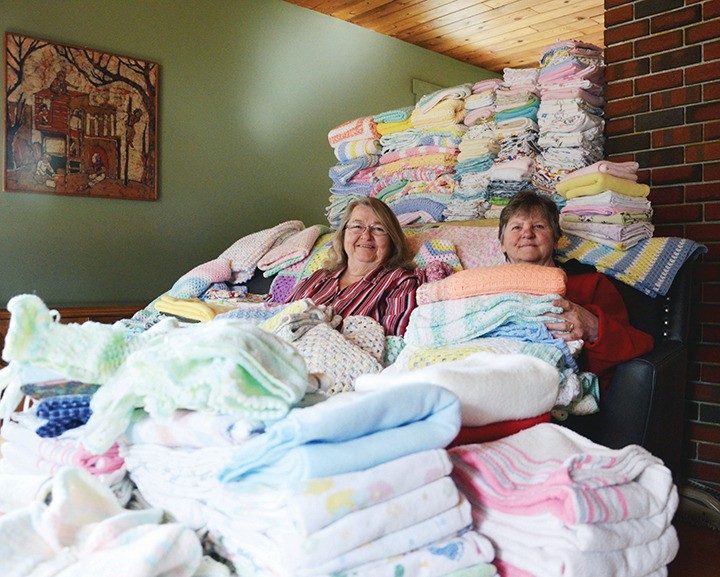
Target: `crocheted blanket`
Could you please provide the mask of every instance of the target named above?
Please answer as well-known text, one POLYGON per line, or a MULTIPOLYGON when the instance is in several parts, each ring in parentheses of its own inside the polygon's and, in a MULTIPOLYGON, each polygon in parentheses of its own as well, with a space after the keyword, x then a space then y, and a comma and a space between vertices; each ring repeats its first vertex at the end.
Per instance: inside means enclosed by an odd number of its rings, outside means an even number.
POLYGON ((561 238, 557 252, 558 260, 565 261, 573 258, 583 263, 595 266, 598 271, 623 282, 652 297, 667 294, 676 274, 686 261, 695 259, 708 250, 706 246, 688 239, 673 237, 656 237, 643 240, 625 251, 616 250, 593 241, 583 239, 574 235, 566 235, 561 238))

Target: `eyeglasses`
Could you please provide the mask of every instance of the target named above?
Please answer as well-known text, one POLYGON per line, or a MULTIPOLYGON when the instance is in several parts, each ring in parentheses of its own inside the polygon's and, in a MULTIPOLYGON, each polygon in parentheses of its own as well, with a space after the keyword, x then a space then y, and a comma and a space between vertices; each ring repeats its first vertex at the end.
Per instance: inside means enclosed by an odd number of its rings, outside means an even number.
POLYGON ((365 226, 356 224, 345 225, 345 229, 349 234, 359 236, 367 230, 372 236, 384 236, 388 234, 388 231, 384 227, 377 225, 369 225, 365 226))

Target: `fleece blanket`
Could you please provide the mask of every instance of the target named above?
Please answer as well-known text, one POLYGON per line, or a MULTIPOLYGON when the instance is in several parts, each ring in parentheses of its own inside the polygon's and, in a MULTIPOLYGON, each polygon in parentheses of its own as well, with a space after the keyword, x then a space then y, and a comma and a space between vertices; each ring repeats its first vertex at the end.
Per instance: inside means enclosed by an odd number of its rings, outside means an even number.
POLYGON ((648 185, 635 182, 635 181, 623 178, 619 178, 608 173, 597 172, 573 177, 556 184, 556 191, 564 197, 568 199, 572 198, 597 194, 609 190, 629 196, 638 197, 647 197, 651 188, 648 185))
POLYGON ((220 475, 222 482, 249 481, 279 485, 291 482, 361 470, 417 451, 448 446, 460 429, 460 402, 453 393, 434 385, 405 386, 402 391, 385 390, 368 393, 351 392, 334 396, 323 402, 309 407, 293 409, 285 418, 268 427, 266 433, 253 438, 236 449, 233 457, 220 475))
POLYGON ((547 412, 555 405, 560 377, 557 369, 546 362, 532 356, 520 354, 497 354, 486 352, 479 352, 460 360, 441 363, 414 370, 395 369, 393 365, 376 374, 360 375, 355 382, 355 390, 366 391, 406 386, 413 383, 426 383, 444 387, 457 395, 461 405, 461 425, 466 426, 481 426, 499 421, 533 417, 547 412))

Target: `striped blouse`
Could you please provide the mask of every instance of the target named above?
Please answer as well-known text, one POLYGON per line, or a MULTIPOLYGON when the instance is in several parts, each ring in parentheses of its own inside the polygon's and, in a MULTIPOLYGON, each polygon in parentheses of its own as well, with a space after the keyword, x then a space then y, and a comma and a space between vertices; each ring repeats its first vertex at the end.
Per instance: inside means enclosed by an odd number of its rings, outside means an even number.
POLYGON ((360 280, 342 290, 339 289, 339 279, 344 270, 330 273, 322 268, 297 284, 287 302, 309 297, 316 305, 331 305, 342 318, 353 315, 362 315, 372 317, 384 326, 386 335, 404 335, 409 321, 410 314, 416 306, 416 291, 423 279, 417 271, 409 271, 401 268, 389 269, 380 266, 360 280))

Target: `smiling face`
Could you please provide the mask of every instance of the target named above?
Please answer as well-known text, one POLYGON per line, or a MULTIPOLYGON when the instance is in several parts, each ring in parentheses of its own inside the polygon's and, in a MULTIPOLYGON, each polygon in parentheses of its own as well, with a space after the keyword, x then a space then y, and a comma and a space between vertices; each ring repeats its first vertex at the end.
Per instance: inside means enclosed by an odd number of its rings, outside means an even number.
MULTIPOLYGON (((358 267, 370 270, 385 262, 390 254, 391 241, 389 235, 372 235, 367 227, 358 234, 345 229, 343 246, 348 258, 348 267, 352 269, 358 267)), ((364 227, 373 226, 385 227, 372 209, 367 206, 359 205, 354 208, 348 221, 347 226, 359 225, 364 227)))
POLYGON ((509 219, 503 233, 501 240, 502 248, 510 263, 524 263, 537 264, 545 266, 553 266, 553 255, 556 245, 554 240, 552 227, 537 209, 530 212, 518 212, 509 219))

